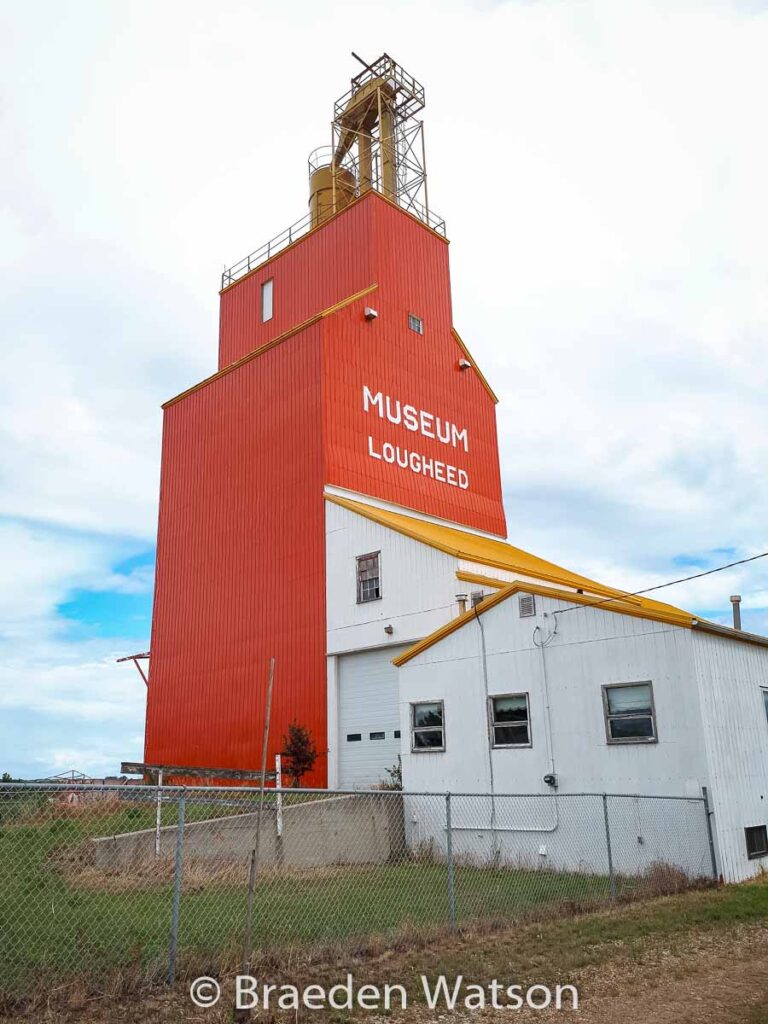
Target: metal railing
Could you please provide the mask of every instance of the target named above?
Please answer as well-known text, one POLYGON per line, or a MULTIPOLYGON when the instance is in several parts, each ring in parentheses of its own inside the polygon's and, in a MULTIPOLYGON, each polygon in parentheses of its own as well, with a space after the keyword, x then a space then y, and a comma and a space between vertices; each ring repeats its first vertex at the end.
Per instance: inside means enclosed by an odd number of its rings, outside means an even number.
POLYGON ((616 901, 679 891, 714 879, 717 873, 706 799, 596 794, 436 794, 395 791, 265 790, 259 812, 260 791, 250 788, 2 784, 0 792, 0 1007, 30 999, 43 987, 100 985, 113 973, 134 987, 215 970, 224 972, 266 951, 343 942, 358 937, 455 927, 467 922, 509 922, 558 912, 586 910, 616 901))
MULTIPOLYGON (((311 213, 307 214, 232 266, 223 271, 221 279, 221 288, 224 289, 308 233, 312 227, 311 213)), ((445 237, 446 233, 445 221, 421 204, 409 199, 398 204, 407 212, 411 213, 433 230, 445 237)))

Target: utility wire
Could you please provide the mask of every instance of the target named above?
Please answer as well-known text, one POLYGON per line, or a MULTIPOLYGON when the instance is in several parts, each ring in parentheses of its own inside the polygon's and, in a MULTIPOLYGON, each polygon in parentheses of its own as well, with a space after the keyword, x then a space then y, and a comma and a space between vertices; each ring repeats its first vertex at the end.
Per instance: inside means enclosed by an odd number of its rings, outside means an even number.
MULTIPOLYGON (((640 596, 655 591, 710 575, 741 565, 749 563, 768 556, 768 550, 759 554, 708 570, 647 588, 633 592, 627 592, 595 602, 593 606, 623 600, 628 597, 640 596)), ((579 610, 584 605, 576 605, 552 612, 556 615, 572 610, 579 610)))

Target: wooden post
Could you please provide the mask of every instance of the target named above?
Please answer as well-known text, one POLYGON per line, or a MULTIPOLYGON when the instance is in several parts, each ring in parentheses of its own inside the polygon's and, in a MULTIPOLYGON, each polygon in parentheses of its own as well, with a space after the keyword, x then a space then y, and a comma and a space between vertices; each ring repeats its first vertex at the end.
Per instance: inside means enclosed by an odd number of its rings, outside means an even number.
POLYGON ((249 874, 246 921, 243 954, 242 973, 247 974, 251 954, 252 940, 252 926, 255 883, 258 864, 261 824, 264 796, 267 754, 270 726, 275 660, 273 656, 270 660, 267 691, 263 741, 261 778, 254 847, 251 852, 249 874))

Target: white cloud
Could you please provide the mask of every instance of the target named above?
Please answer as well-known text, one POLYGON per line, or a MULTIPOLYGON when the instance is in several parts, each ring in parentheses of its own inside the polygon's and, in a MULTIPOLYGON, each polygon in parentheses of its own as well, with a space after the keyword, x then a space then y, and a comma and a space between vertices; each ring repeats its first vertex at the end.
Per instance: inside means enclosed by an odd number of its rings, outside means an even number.
MULTIPOLYGON (((682 574, 676 556, 700 558, 705 567, 768 547, 766 391, 768 143, 761 129, 767 84, 768 5, 758 0, 655 0, 477 3, 441 0, 286 5, 238 0, 216 6, 197 0, 92 7, 49 1, 0 14, 0 69, 8 158, 0 162, 0 291, 4 307, 0 357, 0 500, 6 514, 38 525, 10 523, 0 538, 8 589, 0 597, 2 627, 15 646, 3 699, 81 720, 125 716, 128 733, 139 733, 142 701, 109 660, 121 644, 69 642, 55 608, 76 588, 137 594, 152 586, 146 568, 115 574, 119 560, 153 540, 156 519, 162 402, 215 368, 218 273, 302 214, 306 207, 306 154, 327 140, 331 106, 355 68, 349 49, 386 49, 426 83, 430 202, 448 220, 456 324, 501 397, 499 428, 511 542, 633 590, 682 574)), ((768 566, 757 564, 659 593, 658 598, 729 617, 728 593, 742 590, 747 624, 768 626, 768 566)), ((57 744, 68 754, 94 745, 57 744)))

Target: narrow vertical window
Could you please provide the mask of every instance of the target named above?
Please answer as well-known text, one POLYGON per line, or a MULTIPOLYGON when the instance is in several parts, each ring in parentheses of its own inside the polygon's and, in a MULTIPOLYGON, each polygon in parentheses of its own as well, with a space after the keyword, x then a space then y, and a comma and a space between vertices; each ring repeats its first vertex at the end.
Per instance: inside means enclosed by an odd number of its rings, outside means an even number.
POLYGON ((263 323, 271 320, 273 316, 273 279, 269 279, 261 284, 261 319, 263 323))
POLYGON ((768 717, 768 688, 762 687, 762 692, 763 702, 767 719, 768 717))
POLYGON ((381 597, 380 560, 380 552, 374 552, 357 557, 357 603, 364 603, 382 598, 381 597))
POLYGON ((436 701, 411 704, 411 748, 413 752, 428 751, 445 751, 444 722, 444 706, 442 700, 436 701))
POLYGON ((414 314, 409 313, 408 318, 408 325, 410 329, 417 333, 422 334, 424 333, 423 320, 414 314))

